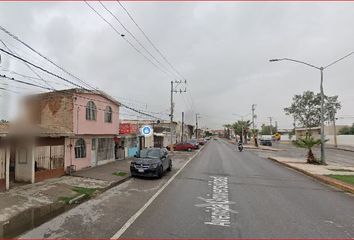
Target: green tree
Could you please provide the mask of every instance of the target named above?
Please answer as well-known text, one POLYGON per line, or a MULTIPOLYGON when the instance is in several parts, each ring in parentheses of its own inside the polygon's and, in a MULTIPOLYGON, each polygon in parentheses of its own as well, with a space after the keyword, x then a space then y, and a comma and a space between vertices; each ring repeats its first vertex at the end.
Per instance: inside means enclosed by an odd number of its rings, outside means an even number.
POLYGON ((314 155, 312 151, 312 149, 313 147, 321 144, 321 140, 320 139, 316 139, 308 134, 306 134, 306 136, 297 140, 293 141, 294 145, 301 148, 305 148, 308 150, 307 159, 307 163, 312 164, 320 164, 320 161, 317 160, 314 155))
POLYGON ((232 126, 235 132, 235 134, 239 135, 242 139, 243 137, 243 142, 247 144, 247 135, 249 131, 250 125, 251 127, 251 122, 249 120, 245 121, 244 121, 238 120, 240 121, 235 122, 232 126))
MULTIPOLYGON (((319 126, 321 121, 321 98, 320 94, 316 94, 311 91, 306 91, 302 94, 296 95, 292 98, 293 101, 290 107, 284 108, 284 110, 287 115, 291 115, 304 127, 310 129, 310 128, 319 126)), ((333 120, 333 118, 338 110, 341 108, 341 104, 338 101, 338 96, 333 96, 331 97, 325 96, 325 106, 324 104, 325 112, 325 121, 333 120)))
POLYGON ((263 135, 271 135, 276 133, 277 131, 276 127, 274 126, 262 124, 260 134, 263 135))
POLYGON ((339 130, 339 134, 344 135, 354 135, 354 124, 350 127, 346 126, 339 130))
POLYGON ((209 137, 213 135, 210 131, 206 130, 208 131, 205 131, 205 137, 209 137))
POLYGON ((2 119, 1 118, 0 123, 8 123, 10 122, 4 119, 2 119))

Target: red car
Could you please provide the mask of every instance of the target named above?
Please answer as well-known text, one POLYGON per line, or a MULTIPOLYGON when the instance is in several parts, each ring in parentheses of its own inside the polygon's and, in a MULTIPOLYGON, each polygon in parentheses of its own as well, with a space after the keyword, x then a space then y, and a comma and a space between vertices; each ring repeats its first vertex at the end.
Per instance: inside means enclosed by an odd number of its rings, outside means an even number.
MULTIPOLYGON (((175 146, 173 147, 175 151, 192 151, 190 150, 194 149, 194 145, 190 143, 178 143, 173 145, 175 146)), ((167 148, 169 150, 170 150, 168 146, 167 148)))

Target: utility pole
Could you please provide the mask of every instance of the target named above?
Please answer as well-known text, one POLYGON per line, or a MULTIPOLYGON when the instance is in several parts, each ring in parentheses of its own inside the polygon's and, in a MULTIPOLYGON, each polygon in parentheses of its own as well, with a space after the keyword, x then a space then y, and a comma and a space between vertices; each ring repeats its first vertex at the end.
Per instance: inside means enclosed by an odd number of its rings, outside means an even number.
POLYGON ((181 135, 181 142, 183 142, 184 138, 183 140, 184 136, 184 112, 182 112, 182 126, 181 130, 182 134, 181 135))
POLYGON ((256 104, 252 104, 252 127, 254 131, 255 127, 255 121, 256 115, 254 114, 255 110, 256 104))
POLYGON ((196 133, 195 134, 197 140, 198 138, 198 113, 196 113, 196 133))
POLYGON ((179 81, 175 80, 177 81, 171 81, 171 90, 170 95, 171 93, 170 102, 170 106, 171 110, 170 115, 170 148, 172 152, 173 150, 173 117, 174 111, 173 94, 176 93, 181 93, 179 94, 186 92, 186 86, 184 90, 180 89, 177 89, 177 87, 181 84, 185 84, 187 83, 186 79, 185 81, 179 81))
POLYGON ((173 140, 173 111, 174 113, 173 98, 174 89, 173 85, 174 83, 175 82, 171 81, 171 93, 170 106, 171 110, 170 115, 170 150, 173 151, 173 142, 172 144, 173 140))
POLYGON ((269 117, 270 123, 270 134, 273 135, 272 126, 272 117, 269 117))
POLYGON ((255 146, 259 146, 258 145, 256 138, 256 135, 257 133, 255 129, 255 120, 256 116, 254 112, 255 112, 255 110, 256 104, 252 104, 252 109, 251 107, 252 113, 252 131, 253 139, 255 146))

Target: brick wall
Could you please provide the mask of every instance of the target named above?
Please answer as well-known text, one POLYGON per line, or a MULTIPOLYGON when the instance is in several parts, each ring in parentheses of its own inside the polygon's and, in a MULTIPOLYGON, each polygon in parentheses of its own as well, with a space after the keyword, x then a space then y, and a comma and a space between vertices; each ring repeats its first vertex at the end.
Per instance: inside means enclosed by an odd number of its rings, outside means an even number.
POLYGON ((6 183, 5 179, 0 179, 0 191, 5 191, 6 189, 6 183))
POLYGON ((40 94, 28 99, 26 103, 25 108, 27 112, 26 117, 32 124, 40 124, 46 126, 62 127, 71 131, 73 130, 73 95, 69 93, 55 92, 50 92, 52 93, 40 94))
POLYGON ((64 96, 59 93, 58 94, 52 93, 50 98, 41 98, 41 124, 45 125, 54 126, 59 126, 63 127, 72 131, 73 129, 73 104, 72 95, 64 96))
POLYGON ((60 177, 64 175, 65 175, 64 168, 57 168, 59 169, 47 170, 35 172, 35 182, 39 182, 48 179, 53 178, 60 177))

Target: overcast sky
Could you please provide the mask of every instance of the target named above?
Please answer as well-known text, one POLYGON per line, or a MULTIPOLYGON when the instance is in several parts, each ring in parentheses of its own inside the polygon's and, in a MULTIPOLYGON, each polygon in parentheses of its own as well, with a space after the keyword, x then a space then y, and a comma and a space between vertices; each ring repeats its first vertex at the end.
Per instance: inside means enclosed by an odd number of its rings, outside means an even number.
MULTIPOLYGON (((173 65, 187 80, 187 93, 175 95, 175 118, 179 121, 182 111, 186 112, 187 122, 194 123, 196 113, 200 114, 200 127, 221 128, 223 124, 233 122, 239 117, 233 114, 246 115, 250 113, 252 103, 257 104, 256 110, 258 127, 271 116, 281 129, 293 126, 290 118, 284 115, 283 108, 290 105, 292 96, 306 90, 319 91, 320 75, 317 70, 289 62, 269 63, 268 59, 286 57, 302 60, 319 66, 328 64, 354 50, 354 3, 256 2, 122 2, 138 23, 155 44, 173 65)), ((0 2, 0 24, 27 43, 72 73, 91 84, 105 91, 131 106, 153 112, 163 112, 162 117, 168 118, 171 78, 158 70, 123 40, 83 2, 57 2, 53 3, 37 2, 0 2)), ((328 69, 324 74, 325 93, 329 95, 338 95, 343 106, 338 116, 354 116, 354 55, 328 69)), ((106 7, 111 10, 156 58, 165 63, 159 56, 116 2, 105 2, 106 7)), ((1 32, 0 39, 21 56, 64 76, 69 77, 28 51, 23 45, 1 32)), ((16 95, 0 90, 1 112, 3 118, 13 113, 16 95)), ((10 74, 1 70, 6 69, 34 76, 24 65, 3 55, 0 72, 10 74)), ((135 45, 139 47, 114 18, 107 13, 97 1, 91 5, 96 9, 135 45)), ((353 123, 354 118, 347 118, 338 120, 338 124, 353 123)), ((46 76, 49 81, 63 82, 57 79, 46 76)), ((67 86, 53 83, 55 88, 63 88, 67 86)))

